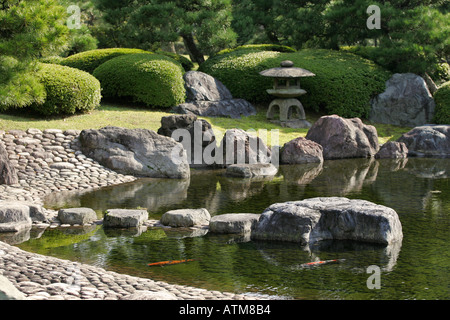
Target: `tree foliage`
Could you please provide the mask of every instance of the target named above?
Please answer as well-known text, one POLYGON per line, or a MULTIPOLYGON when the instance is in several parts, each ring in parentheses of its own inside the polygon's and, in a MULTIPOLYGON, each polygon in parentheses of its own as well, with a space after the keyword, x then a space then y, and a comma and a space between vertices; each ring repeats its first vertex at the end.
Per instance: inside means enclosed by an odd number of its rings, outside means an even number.
MULTIPOLYGON (((448 1, 438 0, 417 1, 413 0, 378 1, 366 0, 345 1, 341 0, 298 1, 290 0, 234 0, 233 5, 233 20, 232 25, 238 35, 238 43, 275 43, 291 46, 299 49, 312 47, 338 49, 342 46, 351 45, 370 48, 371 56, 365 56, 396 72, 434 73, 441 62, 449 59, 450 18, 448 1), (380 9, 381 29, 371 29, 367 27, 367 21, 370 15, 366 11, 370 5, 377 5, 380 9)), ((366 52, 370 50, 359 50, 366 52)))
POLYGON ((227 0, 179 0, 175 1, 153 0, 138 0, 134 1, 128 0, 111 1, 105 0, 96 0, 97 7, 103 14, 104 21, 110 26, 111 37, 115 47, 134 47, 149 50, 156 50, 163 44, 176 41, 181 37, 193 61, 200 63, 204 61, 203 56, 216 52, 224 48, 235 45, 235 34, 231 28, 231 2, 227 0))
POLYGON ((0 111, 13 107, 23 107, 35 102, 42 102, 45 97, 45 91, 43 86, 35 76, 35 72, 38 67, 35 62, 38 58, 52 55, 61 51, 66 44, 68 30, 65 24, 66 13, 63 7, 59 5, 57 0, 1 0, 0 6, 0 111))

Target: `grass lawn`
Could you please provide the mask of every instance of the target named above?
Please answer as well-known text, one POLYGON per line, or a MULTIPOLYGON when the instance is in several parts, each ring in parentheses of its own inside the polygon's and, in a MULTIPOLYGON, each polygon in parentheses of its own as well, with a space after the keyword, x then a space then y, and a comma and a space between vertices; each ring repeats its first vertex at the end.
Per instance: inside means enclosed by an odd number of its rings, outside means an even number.
MULTIPOLYGON (((19 110, 5 114, 0 114, 0 129, 5 131, 15 129, 26 130, 30 128, 43 129, 76 129, 80 130, 87 129, 96 129, 108 126, 115 126, 129 128, 144 128, 157 131, 160 126, 160 121, 161 117, 172 114, 168 111, 163 110, 145 109, 141 107, 128 104, 124 105, 118 105, 110 103, 102 102, 102 105, 96 110, 88 114, 77 115, 65 117, 57 117, 45 118, 30 114, 25 114, 23 110, 19 110)), ((220 137, 224 134, 227 129, 238 128, 245 130, 254 129, 255 131, 267 129, 268 134, 267 142, 271 145, 271 140, 270 131, 274 129, 279 130, 279 144, 281 145, 297 137, 306 135, 308 129, 298 129, 284 128, 270 122, 266 118, 264 108, 258 108, 258 113, 254 116, 244 117, 241 119, 217 118, 203 118, 212 124, 214 132, 220 137)), ((384 143, 390 140, 396 140, 404 133, 412 128, 399 127, 391 125, 377 124, 373 124, 377 129, 380 143, 384 143)), ((321 115, 311 113, 306 110, 308 122, 314 123, 321 115)))

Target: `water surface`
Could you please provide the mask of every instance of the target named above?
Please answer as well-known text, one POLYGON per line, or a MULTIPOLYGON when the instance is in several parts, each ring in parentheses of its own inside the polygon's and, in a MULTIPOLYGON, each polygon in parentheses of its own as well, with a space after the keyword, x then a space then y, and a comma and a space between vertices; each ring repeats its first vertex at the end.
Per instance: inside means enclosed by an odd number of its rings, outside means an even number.
POLYGON ((364 199, 393 208, 399 215, 405 237, 400 245, 385 246, 349 241, 325 241, 304 248, 297 244, 282 242, 250 241, 244 237, 213 235, 200 230, 150 229, 146 231, 105 230, 100 226, 86 228, 52 229, 40 234, 33 229, 31 239, 16 245, 26 250, 86 263, 127 274, 209 289, 241 293, 250 292, 296 299, 450 299, 450 185, 448 175, 450 171, 450 159, 411 158, 398 161, 390 160, 358 159, 325 161, 323 165, 281 166, 277 177, 257 180, 226 178, 221 170, 211 171, 193 170, 190 180, 172 180, 148 179, 80 194, 55 194, 47 199, 47 205, 55 208, 68 207, 92 207, 101 215, 104 210, 114 208, 147 208, 151 218, 158 219, 169 209, 205 207, 213 215, 228 213, 261 213, 272 203, 317 197, 342 196, 354 199, 364 199), (372 265, 379 266, 381 289, 369 289, 367 268, 372 265), (147 263, 181 259, 196 259, 192 262, 164 267, 149 267, 147 263), (304 262, 345 258, 342 262, 312 267, 301 267, 304 262))

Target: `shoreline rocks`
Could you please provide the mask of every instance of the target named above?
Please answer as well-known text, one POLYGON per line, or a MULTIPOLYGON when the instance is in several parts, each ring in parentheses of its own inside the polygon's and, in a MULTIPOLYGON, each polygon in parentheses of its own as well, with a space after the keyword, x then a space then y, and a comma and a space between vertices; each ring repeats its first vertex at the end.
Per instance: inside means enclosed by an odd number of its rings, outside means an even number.
POLYGON ((281 148, 280 157, 280 162, 283 164, 293 164, 316 163, 321 163, 324 161, 323 156, 323 147, 319 144, 315 142, 302 137, 299 137, 288 142, 281 148))
POLYGON ((375 156, 375 158, 379 159, 386 158, 395 158, 393 159, 407 158, 408 154, 408 149, 405 144, 406 143, 401 142, 389 141, 382 146, 375 156))
POLYGON ((347 119, 334 115, 321 117, 317 122, 315 122, 308 132, 305 138, 320 144, 323 148, 323 158, 326 160, 332 159, 355 158, 363 158, 375 156, 379 149, 379 145, 377 131, 375 127, 370 125, 366 125, 358 118, 347 119))
POLYGON ((408 149, 408 153, 410 156, 429 157, 450 157, 450 125, 425 125, 416 127, 401 136, 397 141, 405 144, 408 149))
POLYGON ((80 137, 81 149, 85 155, 95 160, 118 173, 137 176, 160 178, 170 178, 185 179, 190 177, 190 170, 186 153, 182 145, 171 138, 158 134, 153 131, 145 129, 129 129, 109 126, 98 130, 91 129, 80 132, 80 137))

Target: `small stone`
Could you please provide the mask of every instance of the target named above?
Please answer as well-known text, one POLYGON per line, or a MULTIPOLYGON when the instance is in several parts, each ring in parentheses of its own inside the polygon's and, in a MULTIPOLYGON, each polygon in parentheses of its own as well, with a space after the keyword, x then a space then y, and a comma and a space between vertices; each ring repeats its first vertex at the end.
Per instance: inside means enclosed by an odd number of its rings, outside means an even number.
POLYGON ((46 129, 42 132, 45 134, 53 134, 62 133, 62 130, 58 129, 46 129))
POLYGON ((61 170, 62 169, 71 169, 75 168, 75 165, 71 163, 67 162, 55 162, 50 165, 50 168, 55 169, 61 170))

